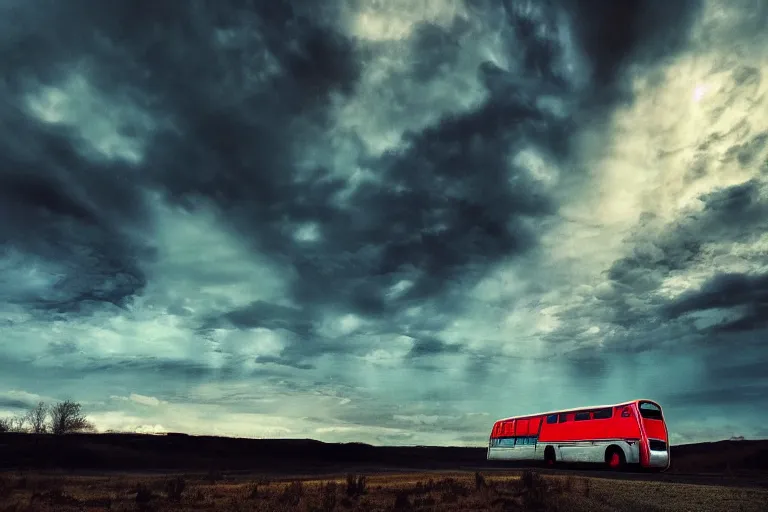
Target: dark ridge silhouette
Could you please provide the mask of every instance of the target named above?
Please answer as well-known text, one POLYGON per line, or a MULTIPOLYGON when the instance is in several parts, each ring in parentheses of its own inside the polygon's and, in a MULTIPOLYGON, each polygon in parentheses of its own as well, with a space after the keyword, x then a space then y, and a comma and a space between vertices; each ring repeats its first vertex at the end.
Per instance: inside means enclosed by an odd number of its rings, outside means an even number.
MULTIPOLYGON (((162 435, 117 433, 52 435, 43 434, 3 433, 0 437, 0 469, 52 469, 118 471, 158 471, 181 470, 260 471, 289 474, 345 471, 351 468, 364 468, 369 471, 414 469, 418 470, 499 467, 510 467, 514 465, 486 461, 486 448, 417 446, 411 447, 379 447, 356 442, 336 444, 309 439, 258 439, 199 436, 176 433, 162 435)), ((672 446, 672 472, 687 473, 715 473, 768 472, 768 440, 744 441, 723 441, 672 446)))

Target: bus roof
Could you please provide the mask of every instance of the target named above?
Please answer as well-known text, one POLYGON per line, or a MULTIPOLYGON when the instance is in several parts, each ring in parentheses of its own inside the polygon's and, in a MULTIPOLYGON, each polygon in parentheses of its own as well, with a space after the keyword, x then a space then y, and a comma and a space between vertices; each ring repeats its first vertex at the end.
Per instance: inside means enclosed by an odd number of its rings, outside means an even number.
POLYGON ((628 401, 614 404, 598 405, 578 407, 573 408, 556 410, 522 415, 504 418, 496 420, 496 422, 528 418, 539 416, 544 416, 554 414, 565 413, 586 410, 615 407, 624 406, 643 401, 647 401, 658 405, 656 401, 648 399, 636 399, 628 401))

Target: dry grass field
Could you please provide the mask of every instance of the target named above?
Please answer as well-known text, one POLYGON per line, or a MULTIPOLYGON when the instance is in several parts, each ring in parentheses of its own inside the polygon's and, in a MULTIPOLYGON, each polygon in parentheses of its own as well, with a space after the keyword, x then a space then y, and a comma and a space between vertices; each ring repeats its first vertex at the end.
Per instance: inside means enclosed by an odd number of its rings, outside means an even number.
POLYGON ((768 498, 767 490, 651 482, 625 481, 569 476, 543 476, 533 470, 487 474, 467 472, 411 473, 380 475, 348 475, 333 479, 301 478, 270 481, 264 478, 234 478, 212 472, 206 475, 138 476, 68 476, 64 473, 54 474, 10 472, 0 473, 0 512, 23 511, 162 511, 166 510, 281 511, 363 511, 367 512, 403 510, 439 511, 522 510, 599 512, 604 511, 764 511, 768 498))

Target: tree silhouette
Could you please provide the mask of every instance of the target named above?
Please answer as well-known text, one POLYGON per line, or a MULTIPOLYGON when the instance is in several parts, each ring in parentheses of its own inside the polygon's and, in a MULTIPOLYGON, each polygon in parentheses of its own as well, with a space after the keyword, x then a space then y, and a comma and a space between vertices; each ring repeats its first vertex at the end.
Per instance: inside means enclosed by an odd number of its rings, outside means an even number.
POLYGON ((81 404, 67 400, 54 405, 50 407, 51 425, 51 432, 56 435, 59 435, 83 431, 93 430, 93 426, 85 417, 81 412, 81 404))
POLYGON ((25 425, 28 419, 26 415, 24 416, 20 416, 5 418, 0 418, 0 433, 5 432, 15 432, 19 433, 23 432, 27 432, 25 425))
POLYGON ((38 434, 46 433, 48 430, 47 422, 48 410, 44 402, 41 401, 29 411, 26 416, 26 420, 30 425, 30 432, 38 434))

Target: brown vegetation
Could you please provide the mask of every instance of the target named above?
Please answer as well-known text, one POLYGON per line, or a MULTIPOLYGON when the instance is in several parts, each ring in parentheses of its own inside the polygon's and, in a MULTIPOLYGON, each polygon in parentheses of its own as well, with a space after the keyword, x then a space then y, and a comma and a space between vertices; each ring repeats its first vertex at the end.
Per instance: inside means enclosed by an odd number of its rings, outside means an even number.
POLYGON ((493 473, 449 472, 425 474, 407 473, 384 475, 348 475, 344 477, 321 479, 291 479, 271 482, 262 478, 238 478, 224 474, 215 482, 207 474, 145 477, 125 476, 74 476, 15 473, 0 473, 0 511, 38 511, 110 510, 114 511, 215 510, 243 511, 248 510, 320 512, 347 511, 444 511, 477 510, 513 511, 520 510, 561 511, 621 511, 728 510, 761 511, 768 498, 768 491, 675 484, 606 480, 569 476, 544 476, 534 471, 493 473))

